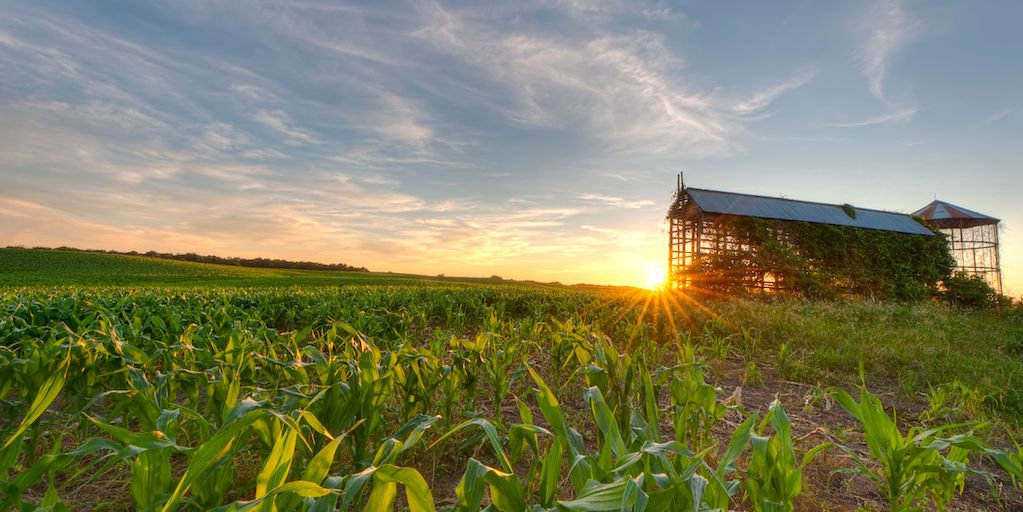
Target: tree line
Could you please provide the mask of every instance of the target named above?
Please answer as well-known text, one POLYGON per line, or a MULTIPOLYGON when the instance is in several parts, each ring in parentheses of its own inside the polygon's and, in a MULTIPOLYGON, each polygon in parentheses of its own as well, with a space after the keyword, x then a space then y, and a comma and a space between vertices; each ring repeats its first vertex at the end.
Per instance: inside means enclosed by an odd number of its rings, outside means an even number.
POLYGON ((154 251, 141 252, 135 251, 123 251, 92 249, 81 249, 64 246, 55 248, 41 247, 32 247, 37 250, 49 250, 98 253, 145 257, 172 260, 258 268, 273 268, 332 271, 351 271, 368 272, 367 268, 354 266, 342 263, 322 263, 307 261, 295 261, 279 259, 226 257, 211 255, 201 255, 193 252, 185 253, 166 253, 154 251))

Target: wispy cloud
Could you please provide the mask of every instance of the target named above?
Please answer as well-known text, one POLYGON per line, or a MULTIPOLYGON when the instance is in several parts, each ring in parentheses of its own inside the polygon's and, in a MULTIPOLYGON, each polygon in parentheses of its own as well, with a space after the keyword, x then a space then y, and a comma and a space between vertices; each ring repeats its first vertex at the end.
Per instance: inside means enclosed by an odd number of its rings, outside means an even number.
POLYGON ((282 111, 275 111, 261 110, 253 114, 253 120, 279 135, 285 136, 285 142, 296 144, 311 143, 315 143, 318 139, 307 130, 294 127, 292 122, 288 114, 282 111))
POLYGON ((676 22, 686 20, 686 14, 677 8, 669 5, 662 0, 647 1, 641 0, 560 0, 553 3, 577 19, 590 23, 605 23, 626 16, 640 16, 647 19, 676 22))
MULTIPOLYGON (((862 41, 807 48, 749 66, 761 54, 718 50, 719 15, 701 16, 701 6, 677 7, 666 2, 614 0, 480 4, 437 1, 359 5, 315 0, 245 2, 173 2, 154 7, 125 6, 121 16, 107 16, 105 4, 10 2, 0 18, 0 236, 15 243, 188 251, 343 261, 379 269, 487 274, 513 268, 523 276, 567 274, 578 280, 621 282, 628 270, 661 258, 663 242, 651 227, 661 220, 673 169, 734 169, 763 162, 742 160, 742 153, 771 154, 771 144, 854 141, 861 131, 845 130, 842 139, 789 131, 827 116, 831 127, 855 128, 912 121, 919 109, 895 87, 894 59, 920 29, 912 14, 897 0, 880 4, 862 41), (885 105, 807 102, 823 95, 850 98, 863 81, 836 80, 835 69, 846 61, 856 51, 871 91, 885 105), (218 34, 219 45, 200 34, 218 34), (859 112, 883 113, 861 120, 859 112)), ((786 32, 801 34, 797 16, 786 32)))
POLYGON ((902 0, 880 0, 870 17, 868 38, 864 49, 863 66, 871 91, 877 98, 887 101, 885 84, 891 60, 911 37, 918 28, 919 22, 907 12, 902 0))
POLYGON ((743 114, 749 114, 757 112, 763 109, 771 104, 781 96, 793 90, 800 88, 812 80, 815 76, 815 72, 808 70, 803 70, 784 82, 757 92, 747 98, 736 103, 732 108, 736 113, 743 114))
POLYGON ((823 126, 832 127, 863 127, 873 125, 893 123, 903 123, 912 121, 913 117, 921 110, 916 107, 908 107, 897 111, 872 117, 860 121, 824 123, 823 126))
POLYGON ((424 26, 413 35, 477 73, 480 82, 462 87, 460 93, 518 123, 554 130, 580 126, 618 150, 660 152, 683 148, 708 153, 719 152, 728 146, 727 138, 735 128, 733 121, 725 114, 722 103, 711 94, 697 92, 684 82, 685 68, 681 59, 666 48, 663 35, 635 30, 624 33, 584 31, 573 37, 504 30, 488 20, 435 5, 423 12, 424 26))
POLYGON ((637 209, 655 205, 656 203, 651 200, 628 200, 624 198, 595 193, 579 194, 579 198, 585 201, 598 203, 618 208, 637 209))
POLYGON ((432 140, 434 132, 428 125, 427 116, 422 110, 414 106, 413 101, 388 91, 381 91, 379 95, 380 106, 376 114, 372 116, 370 128, 382 136, 385 140, 421 148, 432 140))
POLYGON ((987 117, 983 122, 983 124, 988 124, 996 122, 1014 113, 1014 109, 1010 108, 1009 109, 1005 109, 995 113, 987 117))

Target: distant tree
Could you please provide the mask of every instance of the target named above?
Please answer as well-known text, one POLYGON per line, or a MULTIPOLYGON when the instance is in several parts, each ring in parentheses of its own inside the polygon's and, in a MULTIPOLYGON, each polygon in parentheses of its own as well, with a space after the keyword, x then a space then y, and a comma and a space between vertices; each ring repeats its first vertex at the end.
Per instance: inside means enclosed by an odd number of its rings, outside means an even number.
POLYGON ((368 272, 367 268, 338 263, 329 264, 306 261, 294 261, 279 259, 255 258, 249 259, 234 257, 223 257, 211 255, 201 255, 191 252, 181 254, 177 253, 162 253, 150 250, 144 253, 107 250, 81 249, 63 246, 55 249, 43 247, 36 247, 32 249, 43 250, 52 250, 82 252, 89 252, 124 255, 192 262, 259 268, 277 268, 311 270, 340 271, 351 271, 368 272))

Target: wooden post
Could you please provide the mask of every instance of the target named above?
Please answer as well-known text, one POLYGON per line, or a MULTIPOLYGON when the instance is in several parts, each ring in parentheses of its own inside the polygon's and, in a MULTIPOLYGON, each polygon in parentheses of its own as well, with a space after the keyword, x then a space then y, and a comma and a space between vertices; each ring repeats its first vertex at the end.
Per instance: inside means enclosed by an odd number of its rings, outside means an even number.
POLYGON ((1000 254, 999 235, 998 230, 999 224, 997 223, 993 225, 994 235, 994 244, 995 266, 997 278, 998 290, 999 295, 1003 294, 1003 286, 1001 269, 1000 264, 1000 254))

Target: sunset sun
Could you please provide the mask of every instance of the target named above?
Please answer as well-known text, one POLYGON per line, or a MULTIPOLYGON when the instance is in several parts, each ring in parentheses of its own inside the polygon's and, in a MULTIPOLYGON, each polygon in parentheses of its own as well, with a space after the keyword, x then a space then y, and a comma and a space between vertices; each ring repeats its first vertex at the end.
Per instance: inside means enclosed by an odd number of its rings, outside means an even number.
POLYGON ((664 288, 666 281, 666 270, 661 266, 655 263, 651 263, 646 265, 645 280, 645 287, 648 289, 655 290, 664 288))

